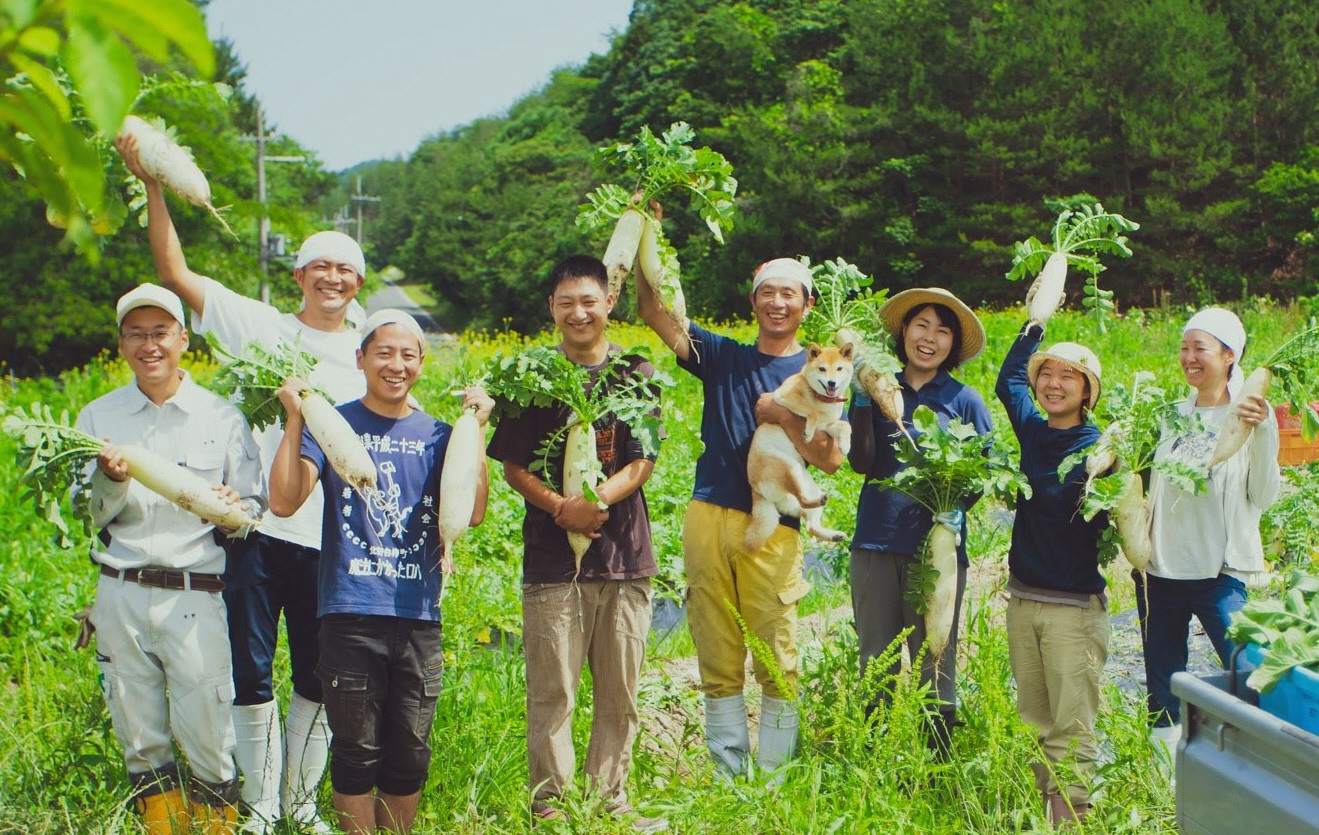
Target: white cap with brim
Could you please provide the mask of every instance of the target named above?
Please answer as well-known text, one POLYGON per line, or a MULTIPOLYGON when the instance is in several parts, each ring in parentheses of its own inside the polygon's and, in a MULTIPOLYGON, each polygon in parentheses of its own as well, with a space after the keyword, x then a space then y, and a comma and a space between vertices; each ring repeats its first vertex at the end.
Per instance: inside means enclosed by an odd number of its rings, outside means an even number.
POLYGON ((414 317, 404 311, 391 308, 387 308, 376 311, 368 317, 362 329, 361 340, 364 344, 374 331, 386 325, 397 325, 410 334, 416 337, 423 352, 426 346, 426 340, 424 331, 414 317))
POLYGON ((1240 362, 1247 343, 1247 335, 1239 318, 1232 312, 1223 308, 1211 307, 1199 311, 1188 320, 1182 331, 1183 335, 1192 330, 1199 330, 1212 336, 1233 352, 1235 359, 1228 382, 1229 396, 1234 401, 1245 381, 1240 362))
POLYGON ((808 295, 813 291, 813 280, 810 268, 797 259, 784 257, 774 259, 761 264, 757 269, 754 275, 751 291, 753 295, 761 285, 772 280, 784 280, 803 284, 808 295))
POLYGON ((345 263, 354 267, 362 279, 366 277, 366 265, 363 252, 356 240, 346 234, 336 231, 322 231, 314 234, 306 239, 299 250, 294 265, 295 270, 303 268, 315 260, 324 259, 337 263, 345 263))
POLYGON ((1099 399, 1102 369, 1098 358, 1089 348, 1074 342, 1060 342, 1043 351, 1034 354, 1028 359, 1027 372, 1029 384, 1034 390, 1039 370, 1046 361, 1053 360, 1064 364, 1082 373, 1090 383, 1090 392, 1088 406, 1093 411, 1099 399))
POLYGON ((128 312, 143 307, 157 307, 169 313, 182 327, 186 327, 183 305, 177 295, 161 286, 150 283, 144 283, 125 294, 118 300, 116 308, 117 325, 121 327, 128 312))

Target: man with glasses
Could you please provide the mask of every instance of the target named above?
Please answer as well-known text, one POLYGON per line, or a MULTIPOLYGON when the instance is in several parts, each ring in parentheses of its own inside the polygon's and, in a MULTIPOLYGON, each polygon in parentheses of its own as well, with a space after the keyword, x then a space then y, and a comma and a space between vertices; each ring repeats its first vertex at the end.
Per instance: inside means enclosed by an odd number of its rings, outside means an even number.
MULTIPOLYGON (((268 832, 282 815, 320 834, 331 831, 318 815, 315 799, 329 751, 330 733, 323 706, 322 687, 315 674, 319 657, 317 568, 321 545, 322 493, 318 484, 308 500, 292 518, 267 518, 260 531, 232 550, 225 591, 234 666, 236 754, 243 777, 242 798, 250 816, 249 829, 268 832), (272 673, 281 610, 284 616, 290 657, 292 688, 282 746, 272 673)), ((268 304, 240 295, 219 282, 189 270, 159 182, 141 169, 135 140, 122 136, 116 144, 129 169, 144 182, 148 203, 148 236, 159 279, 194 311, 195 330, 216 339, 224 350, 237 354, 252 341, 272 349, 290 343, 318 358, 308 381, 338 404, 361 398, 367 387, 355 360, 362 333, 350 318, 367 269, 362 250, 352 238, 333 230, 315 233, 301 245, 292 274, 303 293, 304 305, 297 314, 284 314, 268 304)), ((272 425, 258 434, 264 468, 269 472, 282 434, 281 427, 272 425)))
POLYGON ((100 571, 95 604, 88 619, 94 629, 102 689, 134 790, 134 803, 149 834, 191 831, 187 820, 196 819, 205 833, 231 832, 237 816, 238 782, 233 757, 235 739, 230 710, 234 691, 221 576, 227 560, 214 526, 143 487, 129 477, 119 446, 136 443, 193 471, 233 503, 241 501, 255 518, 265 507, 265 484, 256 443, 237 408, 194 383, 178 364, 189 339, 179 298, 158 285, 144 284, 124 295, 117 304, 121 355, 133 372, 135 381, 93 401, 78 414, 77 428, 108 441, 92 467, 88 499, 93 521, 102 531, 92 550, 100 571), (173 751, 171 732, 188 759, 191 805, 183 799, 183 781, 173 751))

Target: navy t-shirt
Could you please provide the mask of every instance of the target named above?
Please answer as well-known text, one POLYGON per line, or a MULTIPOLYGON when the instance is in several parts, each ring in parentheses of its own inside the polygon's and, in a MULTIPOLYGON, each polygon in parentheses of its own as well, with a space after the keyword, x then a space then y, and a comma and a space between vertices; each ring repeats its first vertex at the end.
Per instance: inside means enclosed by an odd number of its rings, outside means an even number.
MULTIPOLYGON (((873 480, 888 478, 903 467, 896 458, 896 447, 900 436, 898 426, 877 408, 871 408, 875 453, 859 498, 852 548, 912 556, 919 552, 933 524, 931 512, 902 491, 878 486, 873 480)), ((919 390, 911 389, 901 371, 896 377, 902 388, 905 426, 914 437, 919 437, 911 422, 915 409, 923 404, 934 412, 941 427, 956 419, 973 426, 980 435, 987 436, 992 432, 992 421, 988 408, 979 392, 955 379, 945 371, 941 371, 919 390)), ((967 564, 965 521, 958 553, 959 562, 967 564)))
POLYGON ((1007 412, 1021 448, 1021 469, 1034 491, 1029 499, 1019 496, 1009 552, 1009 568, 1012 576, 1029 586, 1049 590, 1100 595, 1107 586, 1097 564, 1099 538, 1108 523, 1107 513, 1100 513, 1089 523, 1079 514, 1085 475, 1084 463, 1076 465, 1061 482, 1057 470, 1063 459, 1097 442, 1101 431, 1089 422, 1066 429, 1050 428, 1036 407, 1028 381, 1027 363, 1040 345, 1043 331, 1037 326, 1027 325, 1012 345, 1000 371, 995 391, 1007 412))
POLYGON ((308 430, 303 433, 301 455, 318 467, 325 497, 322 544, 319 575, 319 615, 346 614, 388 616, 429 621, 440 621, 440 542, 436 509, 441 469, 452 427, 418 410, 399 420, 379 415, 357 400, 336 407, 363 442, 377 469, 377 494, 364 498, 339 477, 308 430))
MULTIPOLYGON (((689 329, 693 342, 687 361, 679 360, 680 366, 702 381, 704 397, 701 432, 704 449, 696 464, 693 499, 749 513, 753 504, 746 466, 752 438, 756 428, 755 404, 762 394, 776 390, 787 378, 801 371, 808 357, 805 350, 785 358, 761 353, 758 348, 709 331, 692 322, 689 329)), ((799 528, 799 520, 783 516, 780 523, 799 528)))

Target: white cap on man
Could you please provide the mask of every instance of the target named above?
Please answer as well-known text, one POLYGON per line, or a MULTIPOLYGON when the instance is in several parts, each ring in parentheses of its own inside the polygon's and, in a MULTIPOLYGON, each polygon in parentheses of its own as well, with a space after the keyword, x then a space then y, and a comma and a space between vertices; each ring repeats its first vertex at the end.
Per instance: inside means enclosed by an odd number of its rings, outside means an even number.
POLYGON ((306 239, 299 250, 294 265, 295 270, 303 268, 315 260, 324 259, 337 263, 345 263, 354 267, 361 278, 366 277, 366 265, 363 251, 355 239, 341 232, 331 230, 314 233, 306 239))
POLYGON ((143 283, 121 296, 117 303, 116 310, 117 325, 121 326, 128 313, 140 307, 157 307, 169 313, 182 327, 186 327, 185 316, 182 303, 176 294, 159 285, 148 283, 143 283))
POLYGON ((396 325, 417 338, 421 349, 424 353, 426 345, 426 338, 423 330, 415 318, 406 312, 398 309, 386 308, 377 311, 369 316, 362 328, 361 340, 364 344, 374 331, 386 325, 396 325))
POLYGON ((776 280, 787 280, 803 284, 807 295, 813 291, 813 281, 810 269, 800 261, 793 258, 783 257, 770 260, 760 265, 754 275, 751 291, 753 295, 759 287, 767 281, 776 280))

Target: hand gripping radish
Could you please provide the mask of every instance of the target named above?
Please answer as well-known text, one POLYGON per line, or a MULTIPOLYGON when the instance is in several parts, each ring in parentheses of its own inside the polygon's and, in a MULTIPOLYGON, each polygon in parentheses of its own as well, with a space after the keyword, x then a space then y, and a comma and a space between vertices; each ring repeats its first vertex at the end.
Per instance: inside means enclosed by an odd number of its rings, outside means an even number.
POLYGON ((628 208, 618 219, 602 260, 606 268, 608 277, 609 293, 615 300, 619 298, 627 279, 631 275, 643 237, 643 230, 647 224, 647 220, 643 214, 635 208, 628 208))
POLYGON ((480 407, 474 403, 465 407, 463 413, 454 423, 447 447, 441 473, 439 501, 437 511, 439 529, 442 541, 441 571, 450 575, 455 569, 453 558, 453 546, 470 525, 480 485, 479 467, 484 466, 483 453, 484 448, 482 422, 475 416, 480 407))
POLYGON ((1319 327, 1310 327, 1288 339, 1267 357, 1247 378, 1233 401, 1233 405, 1220 430, 1214 451, 1207 466, 1211 468, 1231 457, 1244 446, 1257 422, 1268 418, 1266 397, 1276 378, 1282 388, 1283 398, 1291 403, 1292 409, 1302 415, 1302 430, 1306 439, 1312 439, 1319 430, 1319 418, 1309 406, 1317 393, 1316 384, 1319 379, 1319 327), (1254 422, 1246 422, 1241 413, 1243 408, 1254 397, 1260 398, 1255 404, 1263 403, 1265 414, 1254 422))
POLYGON ((125 445, 114 448, 126 464, 128 475, 150 490, 226 532, 235 532, 239 536, 246 536, 256 522, 242 503, 231 502, 217 490, 217 486, 208 483, 186 468, 174 463, 143 447, 135 445, 125 445))
POLYGON ((304 388, 298 393, 302 400, 301 410, 306 426, 323 451, 329 464, 342 479, 359 491, 375 490, 377 475, 374 463, 355 431, 329 401, 309 388, 304 388))
POLYGON ((128 115, 115 142, 134 174, 144 173, 192 204, 203 207, 219 222, 230 235, 237 237, 212 203, 211 189, 204 174, 194 161, 189 151, 178 144, 158 127, 136 116, 128 115))
MULTIPOLYGON (((598 502, 594 489, 600 482, 602 473, 597 454, 596 436, 593 426, 577 421, 569 429, 565 443, 563 481, 563 494, 566 498, 583 497, 598 502)), ((567 537, 575 558, 574 582, 580 572, 582 559, 593 539, 587 534, 569 531, 567 537)))

